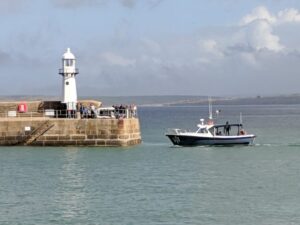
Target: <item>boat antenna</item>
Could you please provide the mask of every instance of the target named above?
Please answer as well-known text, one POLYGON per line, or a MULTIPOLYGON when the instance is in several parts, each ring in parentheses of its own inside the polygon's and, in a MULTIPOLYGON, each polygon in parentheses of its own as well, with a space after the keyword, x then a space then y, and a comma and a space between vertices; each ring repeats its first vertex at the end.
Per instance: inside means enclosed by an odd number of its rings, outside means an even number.
POLYGON ((211 105, 212 100, 211 97, 208 97, 209 109, 209 119, 212 120, 213 119, 212 112, 212 103, 211 105))
POLYGON ((240 114, 240 124, 243 124, 242 115, 241 111, 240 114))

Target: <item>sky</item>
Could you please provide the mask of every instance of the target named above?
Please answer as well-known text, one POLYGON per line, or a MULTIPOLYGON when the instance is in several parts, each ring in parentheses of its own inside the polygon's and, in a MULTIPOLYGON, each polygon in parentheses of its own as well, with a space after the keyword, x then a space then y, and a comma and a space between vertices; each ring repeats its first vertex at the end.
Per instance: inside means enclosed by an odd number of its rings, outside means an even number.
POLYGON ((0 95, 42 95, 61 96, 62 78, 58 73, 61 63, 62 55, 69 47, 76 57, 79 73, 76 78, 79 96, 126 96, 161 95, 240 96, 272 95, 300 93, 300 0, 212 0, 208 1, 204 0, 0 0, 0 72, 1 84, 0 95))

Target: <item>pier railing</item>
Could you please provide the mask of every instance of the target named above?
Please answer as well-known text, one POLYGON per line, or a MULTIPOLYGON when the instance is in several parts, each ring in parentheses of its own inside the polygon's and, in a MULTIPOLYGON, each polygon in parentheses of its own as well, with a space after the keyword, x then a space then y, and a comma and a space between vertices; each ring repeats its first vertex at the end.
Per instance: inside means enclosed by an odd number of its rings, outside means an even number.
POLYGON ((135 118, 138 116, 136 107, 135 109, 133 109, 129 108, 108 110, 109 109, 103 108, 104 109, 98 108, 100 109, 92 110, 87 110, 82 112, 73 110, 74 111, 60 110, 53 110, 49 109, 36 111, 24 112, 12 111, 0 112, 0 118, 55 118, 71 118, 76 119, 74 118, 81 119, 118 119, 135 118))

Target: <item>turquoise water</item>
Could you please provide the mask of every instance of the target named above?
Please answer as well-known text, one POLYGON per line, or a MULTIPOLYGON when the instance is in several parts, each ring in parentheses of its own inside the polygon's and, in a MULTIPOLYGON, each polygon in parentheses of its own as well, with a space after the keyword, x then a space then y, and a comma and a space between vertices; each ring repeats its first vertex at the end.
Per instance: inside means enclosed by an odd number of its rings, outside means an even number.
POLYGON ((300 224, 300 106, 295 105, 284 106, 214 106, 223 110, 218 120, 222 121, 239 122, 239 112, 244 114, 243 119, 247 131, 258 135, 254 146, 230 147, 173 147, 164 135, 165 129, 169 127, 194 128, 200 117, 207 116, 207 107, 150 107, 140 108, 139 113, 143 135, 143 144, 130 148, 42 148, 20 147, 0 147, 0 224, 148 224, 227 224, 260 224, 265 225, 288 224, 300 224))

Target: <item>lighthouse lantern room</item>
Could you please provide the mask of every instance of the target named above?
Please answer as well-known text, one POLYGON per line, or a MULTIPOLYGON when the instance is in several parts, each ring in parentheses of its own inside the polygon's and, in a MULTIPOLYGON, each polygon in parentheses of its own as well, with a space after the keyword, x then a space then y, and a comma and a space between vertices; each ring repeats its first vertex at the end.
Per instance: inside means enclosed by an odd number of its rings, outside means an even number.
POLYGON ((62 69, 59 70, 59 74, 62 75, 63 79, 63 84, 62 103, 66 103, 66 108, 69 112, 70 111, 76 110, 77 100, 77 93, 75 76, 78 74, 78 70, 76 67, 76 61, 75 57, 71 52, 69 47, 66 52, 63 54, 62 59, 62 69))

